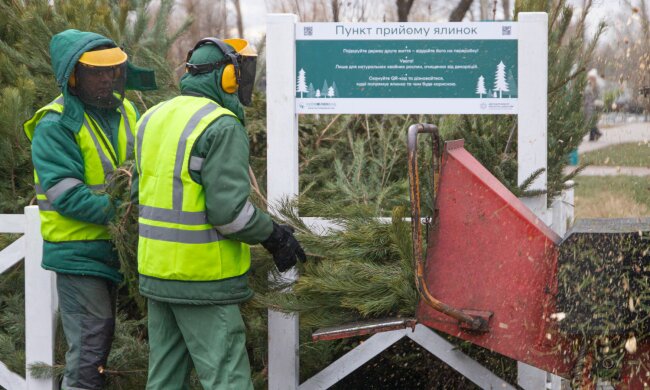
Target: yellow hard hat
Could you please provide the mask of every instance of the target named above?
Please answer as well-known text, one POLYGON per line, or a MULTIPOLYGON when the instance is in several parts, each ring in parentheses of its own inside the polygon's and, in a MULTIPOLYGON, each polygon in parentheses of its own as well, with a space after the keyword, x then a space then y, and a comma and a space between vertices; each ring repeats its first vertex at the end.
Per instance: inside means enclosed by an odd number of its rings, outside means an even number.
POLYGON ((84 65, 102 67, 119 65, 127 61, 128 57, 127 54, 118 47, 105 49, 100 50, 84 52, 78 61, 84 65))
POLYGON ((257 53, 255 49, 247 40, 238 38, 231 38, 229 39, 224 39, 223 41, 233 47, 237 53, 243 56, 257 56, 257 53))

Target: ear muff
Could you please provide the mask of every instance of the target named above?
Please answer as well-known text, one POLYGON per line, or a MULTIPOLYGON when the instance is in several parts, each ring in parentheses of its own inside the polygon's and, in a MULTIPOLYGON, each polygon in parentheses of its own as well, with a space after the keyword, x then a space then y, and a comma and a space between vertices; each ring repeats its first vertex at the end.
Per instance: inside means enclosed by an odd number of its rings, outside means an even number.
POLYGON ((235 66, 229 63, 224 69, 221 78, 221 87, 225 92, 230 94, 234 93, 238 90, 239 84, 237 81, 237 78, 235 66))
MULTIPOLYGON (((186 62, 188 65, 192 54, 197 48, 210 43, 216 45, 224 55, 226 60, 229 64, 225 66, 221 76, 221 80, 217 79, 216 81, 226 93, 232 94, 238 90, 240 73, 239 64, 236 52, 230 47, 222 41, 215 38, 204 38, 197 42, 193 49, 187 52, 186 62)), ((186 65, 186 72, 190 71, 186 65)))

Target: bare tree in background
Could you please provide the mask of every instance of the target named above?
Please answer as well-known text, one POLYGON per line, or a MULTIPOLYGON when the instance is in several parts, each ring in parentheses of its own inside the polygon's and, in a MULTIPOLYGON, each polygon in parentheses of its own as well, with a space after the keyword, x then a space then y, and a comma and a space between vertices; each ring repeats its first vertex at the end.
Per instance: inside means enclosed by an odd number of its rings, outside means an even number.
POLYGON ((458 4, 454 10, 452 12, 449 18, 450 23, 451 22, 457 22, 462 21, 469 9, 473 2, 473 0, 460 0, 458 4))
POLYGON ((297 0, 277 0, 271 1, 267 5, 269 12, 280 13, 291 13, 296 14, 301 22, 328 21, 328 7, 327 0, 316 0, 308 2, 297 0))
POLYGON ((235 8, 236 18, 237 22, 238 36, 241 38, 245 37, 244 36, 244 31, 243 18, 241 9, 240 0, 233 0, 233 4, 235 8))
POLYGON ((409 14, 414 2, 414 0, 396 0, 397 9, 398 17, 398 22, 407 22, 409 14))
POLYGON ((608 27, 614 31, 610 38, 598 50, 598 54, 593 65, 609 82, 609 94, 614 103, 612 109, 638 112, 643 108, 646 113, 650 113, 650 97, 644 97, 639 94, 641 88, 650 87, 650 24, 650 0, 624 0, 618 13, 611 15, 612 19, 608 27))
POLYGON ((502 4, 504 16, 504 20, 511 20, 511 13, 510 4, 510 0, 502 0, 502 4))
POLYGON ((332 20, 334 22, 338 22, 340 21, 339 17, 340 18, 339 14, 341 2, 340 0, 331 0, 332 20))
POLYGON ((484 21, 488 20, 489 10, 490 5, 489 4, 490 0, 480 0, 480 20, 484 21))
POLYGON ((183 12, 194 21, 186 33, 179 39, 176 42, 170 51, 170 56, 173 62, 179 64, 177 71, 178 75, 182 74, 185 57, 188 49, 192 48, 195 43, 200 39, 208 36, 226 38, 229 36, 230 26, 228 23, 228 13, 226 0, 178 0, 177 6, 179 11, 183 12))

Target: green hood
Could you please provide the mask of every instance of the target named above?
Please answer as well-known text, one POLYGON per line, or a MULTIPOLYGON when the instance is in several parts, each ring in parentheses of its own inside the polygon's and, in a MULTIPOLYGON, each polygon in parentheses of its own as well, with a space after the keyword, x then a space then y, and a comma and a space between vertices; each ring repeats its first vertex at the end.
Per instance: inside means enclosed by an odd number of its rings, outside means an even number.
MULTIPOLYGON (((118 46, 112 40, 96 33, 79 31, 74 29, 69 29, 53 36, 50 42, 50 54, 52 67, 58 85, 64 97, 64 111, 61 118, 61 123, 66 127, 75 132, 79 130, 83 121, 84 104, 75 96, 70 93, 68 87, 68 80, 82 54, 87 51, 103 45, 114 47, 118 46)), ((155 79, 153 71, 134 66, 129 62, 127 66, 127 89, 149 90, 156 89, 155 79)))
MULTIPOLYGON (((198 94, 213 100, 223 107, 233 112, 244 125, 245 121, 244 109, 238 98, 237 92, 230 94, 222 90, 221 83, 215 80, 221 80, 224 66, 208 73, 193 75, 189 73, 185 73, 180 80, 180 88, 182 93, 189 94, 198 94)), ((218 62, 226 57, 215 44, 205 44, 194 51, 190 59, 190 63, 195 64, 201 64, 218 62)))

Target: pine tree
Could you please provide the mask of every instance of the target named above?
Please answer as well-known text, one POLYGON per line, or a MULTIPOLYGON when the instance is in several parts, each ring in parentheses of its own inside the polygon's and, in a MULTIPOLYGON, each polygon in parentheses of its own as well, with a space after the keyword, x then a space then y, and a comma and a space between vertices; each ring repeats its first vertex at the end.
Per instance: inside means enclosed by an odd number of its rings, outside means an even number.
POLYGON ((309 83, 307 90, 307 98, 314 98, 316 93, 312 83, 309 83))
POLYGON ((327 91, 327 97, 331 97, 330 98, 335 96, 334 89, 332 86, 330 86, 327 91))
MULTIPOLYGON (((590 41, 585 41, 583 34, 585 27, 585 18, 588 12, 583 12, 570 30, 574 9, 564 0, 549 2, 542 0, 520 0, 515 3, 515 16, 520 12, 548 12, 549 18, 548 45, 548 143, 547 198, 550 203, 565 189, 565 183, 573 178, 577 171, 565 176, 564 170, 568 163, 567 155, 577 147, 588 130, 582 111, 582 95, 586 81, 585 70, 593 57, 594 49, 605 25, 599 25, 590 41)), ((525 186, 519 186, 517 182, 517 146, 515 133, 517 129, 516 117, 503 115, 497 116, 488 115, 476 116, 463 115, 459 117, 447 117, 444 122, 448 130, 448 137, 464 138, 466 148, 493 174, 517 196, 532 195, 525 186)), ((489 90, 488 94, 491 98, 495 91, 489 90)))

